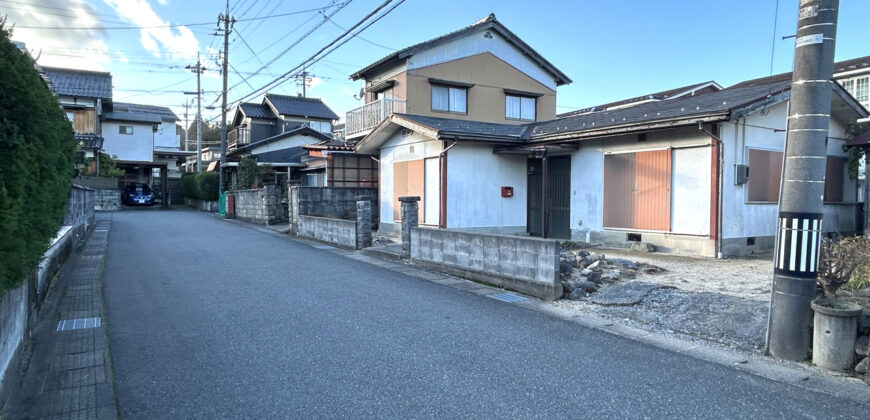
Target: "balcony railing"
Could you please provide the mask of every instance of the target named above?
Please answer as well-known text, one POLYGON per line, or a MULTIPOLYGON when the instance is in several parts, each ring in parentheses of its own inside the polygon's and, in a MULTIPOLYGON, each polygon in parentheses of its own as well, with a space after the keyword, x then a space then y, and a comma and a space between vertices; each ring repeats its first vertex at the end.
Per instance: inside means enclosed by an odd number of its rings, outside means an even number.
POLYGON ((394 99, 379 99, 360 107, 347 112, 346 117, 345 136, 349 138, 359 137, 366 134, 381 122, 393 113, 402 113, 406 112, 406 101, 394 99))
POLYGON ((232 150, 250 143, 250 130, 247 128, 237 128, 227 133, 227 146, 228 150, 232 150))

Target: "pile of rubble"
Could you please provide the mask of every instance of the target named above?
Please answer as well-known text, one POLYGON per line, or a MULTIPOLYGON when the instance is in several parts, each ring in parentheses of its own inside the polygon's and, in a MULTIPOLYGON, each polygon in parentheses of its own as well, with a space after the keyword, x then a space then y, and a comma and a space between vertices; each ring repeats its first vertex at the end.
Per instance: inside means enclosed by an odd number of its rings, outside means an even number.
POLYGON ((649 264, 635 262, 619 258, 607 258, 604 254, 582 250, 578 251, 562 251, 561 256, 560 268, 561 276, 561 281, 564 291, 563 297, 572 300, 578 300, 586 297, 595 292, 603 285, 617 282, 621 279, 632 279, 640 272, 651 275, 665 270, 649 264))

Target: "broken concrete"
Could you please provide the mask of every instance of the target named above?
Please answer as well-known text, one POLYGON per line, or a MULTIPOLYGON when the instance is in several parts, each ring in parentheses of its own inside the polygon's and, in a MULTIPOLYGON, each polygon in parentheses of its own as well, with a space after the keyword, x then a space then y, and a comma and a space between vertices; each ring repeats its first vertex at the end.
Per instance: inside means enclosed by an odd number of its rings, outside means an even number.
POLYGON ((594 296, 591 300, 592 303, 605 306, 626 306, 638 304, 649 294, 653 291, 659 289, 673 287, 649 283, 641 282, 629 282, 624 284, 610 287, 594 296))

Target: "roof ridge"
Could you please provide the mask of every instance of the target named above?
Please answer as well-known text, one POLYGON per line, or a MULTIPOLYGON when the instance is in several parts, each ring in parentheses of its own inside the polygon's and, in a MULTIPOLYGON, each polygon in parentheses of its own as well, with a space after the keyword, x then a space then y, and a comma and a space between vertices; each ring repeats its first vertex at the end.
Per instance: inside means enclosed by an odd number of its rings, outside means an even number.
POLYGON ((88 70, 82 69, 77 69, 61 67, 45 66, 39 66, 44 70, 54 70, 74 72, 85 73, 97 74, 102 75, 107 75, 111 76, 111 72, 105 71, 88 70))

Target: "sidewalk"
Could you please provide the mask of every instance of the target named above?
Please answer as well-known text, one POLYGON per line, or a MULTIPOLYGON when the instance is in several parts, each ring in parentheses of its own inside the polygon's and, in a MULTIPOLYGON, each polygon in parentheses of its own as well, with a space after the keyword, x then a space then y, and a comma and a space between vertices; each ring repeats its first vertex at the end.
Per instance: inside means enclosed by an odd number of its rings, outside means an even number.
POLYGON ((8 395, 3 396, 5 403, 0 409, 0 418, 39 418, 116 419, 118 415, 113 386, 114 380, 104 315, 101 277, 105 258, 111 219, 110 215, 98 218, 94 231, 82 247, 73 253, 62 268, 48 294, 31 337, 25 344, 16 377, 6 387, 8 395))

